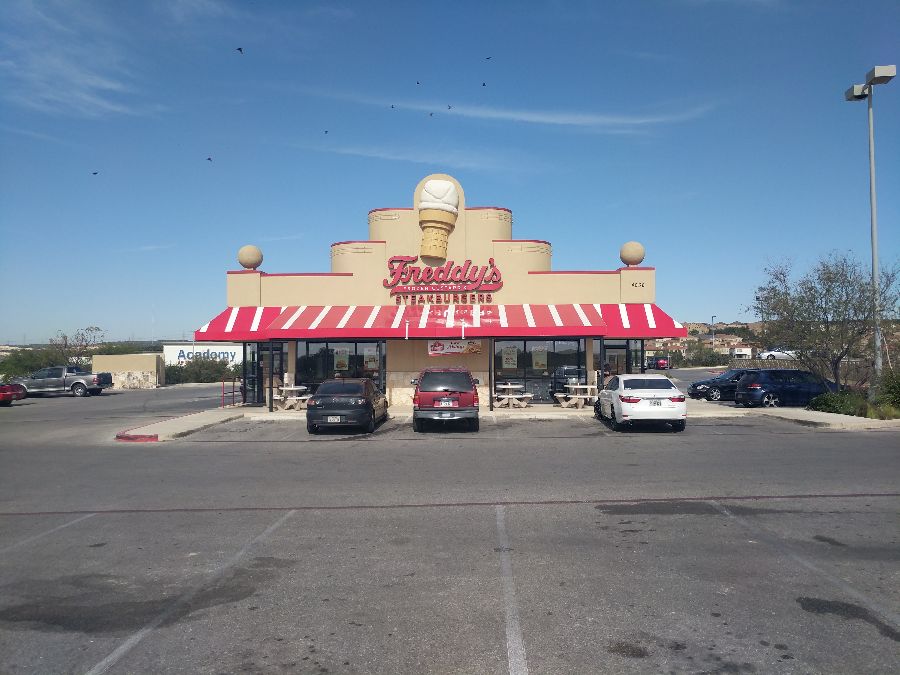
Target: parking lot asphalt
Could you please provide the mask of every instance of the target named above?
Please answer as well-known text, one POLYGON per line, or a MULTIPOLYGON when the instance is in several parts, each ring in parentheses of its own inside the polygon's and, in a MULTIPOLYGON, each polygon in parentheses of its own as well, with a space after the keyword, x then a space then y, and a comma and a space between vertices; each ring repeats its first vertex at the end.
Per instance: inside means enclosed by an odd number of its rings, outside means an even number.
POLYGON ((234 420, 164 444, 118 444, 93 440, 94 416, 53 415, 71 402, 28 411, 29 424, 0 425, 0 673, 220 673, 243 672, 513 673, 606 672, 809 673, 894 672, 900 656, 899 433, 825 431, 757 417, 698 420, 680 434, 653 427, 620 435, 590 418, 549 420, 490 419, 477 434, 448 426, 417 435, 402 418, 390 419, 371 436, 341 430, 310 437, 301 423, 234 420))

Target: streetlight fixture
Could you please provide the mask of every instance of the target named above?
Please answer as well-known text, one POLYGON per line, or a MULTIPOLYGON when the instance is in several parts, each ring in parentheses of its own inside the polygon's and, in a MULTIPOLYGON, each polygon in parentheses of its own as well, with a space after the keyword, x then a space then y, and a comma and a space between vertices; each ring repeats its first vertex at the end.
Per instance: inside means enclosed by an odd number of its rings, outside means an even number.
POLYGON ((869 155, 870 199, 873 303, 874 343, 875 360, 874 365, 875 371, 873 381, 869 391, 870 399, 875 397, 882 372, 882 364, 880 318, 880 294, 878 270, 877 223, 874 140, 873 99, 875 85, 887 83, 896 76, 896 65, 874 66, 867 74, 865 84, 855 84, 845 91, 846 101, 859 101, 864 99, 868 101, 868 133, 869 155))
POLYGON ((711 348, 714 353, 715 351, 715 323, 716 315, 712 315, 711 320, 711 348))

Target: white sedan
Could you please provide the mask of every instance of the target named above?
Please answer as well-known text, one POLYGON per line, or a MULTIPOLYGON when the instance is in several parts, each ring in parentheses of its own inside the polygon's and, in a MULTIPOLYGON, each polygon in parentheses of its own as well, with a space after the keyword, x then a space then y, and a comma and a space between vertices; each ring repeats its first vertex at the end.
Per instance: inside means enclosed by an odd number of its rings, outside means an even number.
POLYGON ((782 360, 796 359, 797 356, 796 351, 780 348, 772 348, 772 349, 765 351, 759 353, 756 358, 760 359, 773 360, 777 359, 782 360))
POLYGON ((601 419, 609 419, 614 429, 621 430, 625 425, 634 422, 668 422, 675 431, 684 431, 686 423, 686 397, 672 382, 669 378, 661 374, 634 374, 613 376, 600 392, 594 407, 596 415, 601 419))

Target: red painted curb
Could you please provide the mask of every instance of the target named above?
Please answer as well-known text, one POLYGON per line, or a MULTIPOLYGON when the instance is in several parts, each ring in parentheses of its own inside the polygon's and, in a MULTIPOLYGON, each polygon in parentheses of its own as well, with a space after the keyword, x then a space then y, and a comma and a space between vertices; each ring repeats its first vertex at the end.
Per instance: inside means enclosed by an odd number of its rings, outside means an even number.
POLYGON ((129 442, 159 442, 158 434, 138 434, 118 433, 115 438, 116 441, 129 442))

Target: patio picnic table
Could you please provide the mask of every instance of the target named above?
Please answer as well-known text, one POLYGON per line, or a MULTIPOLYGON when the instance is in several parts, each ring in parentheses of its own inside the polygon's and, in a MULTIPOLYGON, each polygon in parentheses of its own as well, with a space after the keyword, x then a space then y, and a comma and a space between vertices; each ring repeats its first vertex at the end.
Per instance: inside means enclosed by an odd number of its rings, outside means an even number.
POLYGON ((303 385, 286 386, 280 387, 280 402, 279 409, 284 410, 293 409, 298 410, 305 409, 306 402, 311 396, 304 393, 309 389, 303 385))
POLYGON ((596 385, 579 384, 566 384, 567 392, 558 392, 554 394, 558 401, 562 407, 571 407, 582 408, 585 404, 593 402, 597 396, 597 389, 596 385))
POLYGON ((525 388, 526 385, 505 383, 495 385, 496 389, 501 391, 495 395, 498 407, 527 407, 529 399, 532 398, 533 394, 518 391, 525 388))

